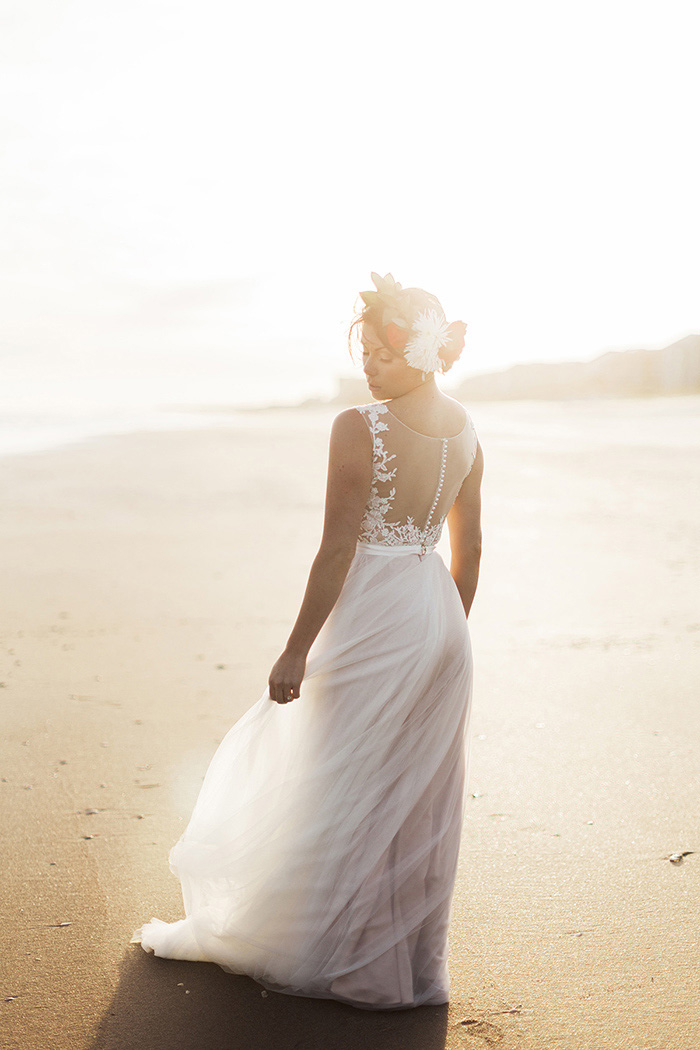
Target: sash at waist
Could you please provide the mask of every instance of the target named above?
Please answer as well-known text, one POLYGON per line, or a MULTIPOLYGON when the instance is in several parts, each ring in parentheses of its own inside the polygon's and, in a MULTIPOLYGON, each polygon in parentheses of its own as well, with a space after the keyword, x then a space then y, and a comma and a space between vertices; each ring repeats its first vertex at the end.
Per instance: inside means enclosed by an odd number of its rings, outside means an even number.
POLYGON ((383 556, 390 556, 412 554, 416 554, 420 556, 424 556, 435 551, 435 545, 423 545, 419 544, 409 545, 399 545, 397 544, 387 545, 357 541, 357 549, 366 551, 368 553, 383 556))

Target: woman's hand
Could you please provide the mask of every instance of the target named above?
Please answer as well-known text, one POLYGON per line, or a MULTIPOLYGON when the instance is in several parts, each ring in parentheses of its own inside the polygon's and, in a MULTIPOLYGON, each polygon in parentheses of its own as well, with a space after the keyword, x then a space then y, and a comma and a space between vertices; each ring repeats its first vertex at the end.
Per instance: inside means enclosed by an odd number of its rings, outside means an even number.
POLYGON ((306 667, 306 657, 285 650, 275 663, 269 677, 269 692, 271 700, 281 704, 289 702, 300 695, 300 689, 306 667))

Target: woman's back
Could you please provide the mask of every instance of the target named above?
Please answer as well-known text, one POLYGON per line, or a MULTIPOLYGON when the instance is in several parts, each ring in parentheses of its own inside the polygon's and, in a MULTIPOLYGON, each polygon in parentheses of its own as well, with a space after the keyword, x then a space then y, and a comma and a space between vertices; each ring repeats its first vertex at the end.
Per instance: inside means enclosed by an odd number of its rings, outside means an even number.
POLYGON ((475 459, 477 448, 477 439, 473 423, 467 412, 461 431, 448 436, 438 437, 417 431, 398 418, 391 409, 391 403, 377 403, 357 407, 371 431, 373 450, 373 471, 371 491, 360 530, 359 542, 391 546, 408 545, 432 546, 438 542, 444 521, 475 459))

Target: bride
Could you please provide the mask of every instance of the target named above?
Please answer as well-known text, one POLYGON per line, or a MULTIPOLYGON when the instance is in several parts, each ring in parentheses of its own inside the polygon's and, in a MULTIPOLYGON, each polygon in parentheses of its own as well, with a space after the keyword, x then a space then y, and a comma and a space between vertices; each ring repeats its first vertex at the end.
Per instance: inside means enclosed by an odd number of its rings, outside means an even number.
POLYGON ((389 275, 372 274, 375 289, 360 293, 364 304, 350 331, 361 335, 363 367, 374 402, 339 413, 332 426, 323 534, 297 619, 286 645, 270 673, 266 692, 227 733, 212 759, 187 828, 170 853, 170 868, 181 881, 185 918, 170 924, 154 918, 135 932, 132 942, 161 957, 214 962, 228 972, 250 975, 267 989, 289 994, 339 1000, 364 1009, 400 1009, 449 1001, 448 931, 459 850, 469 753, 468 735, 472 690, 472 655, 467 619, 476 590, 481 549, 480 498, 483 456, 469 413, 438 389, 434 375, 452 366, 464 346, 464 322, 447 323, 439 300, 421 289, 404 289, 389 275), (450 571, 434 549, 446 520, 450 535, 450 571))

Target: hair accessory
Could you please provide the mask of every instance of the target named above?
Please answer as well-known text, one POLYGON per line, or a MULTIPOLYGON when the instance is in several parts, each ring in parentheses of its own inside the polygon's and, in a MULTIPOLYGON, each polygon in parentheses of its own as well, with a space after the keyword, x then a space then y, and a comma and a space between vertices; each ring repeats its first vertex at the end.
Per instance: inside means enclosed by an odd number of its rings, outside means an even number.
POLYGON ((393 349, 403 351, 407 363, 425 373, 445 370, 464 348, 466 325, 462 320, 448 325, 443 311, 438 302, 432 297, 435 306, 425 309, 426 293, 419 289, 403 289, 390 273, 382 277, 373 271, 371 275, 376 290, 359 292, 366 307, 381 310, 381 325, 384 329, 387 341, 393 349), (441 356, 443 350, 448 353, 441 356))
POLYGON ((408 364, 425 372, 441 370, 443 363, 439 356, 439 350, 443 348, 449 340, 449 330, 445 319, 439 317, 436 310, 427 310, 419 315, 413 323, 412 328, 412 338, 405 344, 404 355, 408 364))
POLYGON ((396 322, 392 320, 385 327, 388 342, 393 349, 397 349, 404 350, 410 334, 408 330, 400 327, 396 322))

